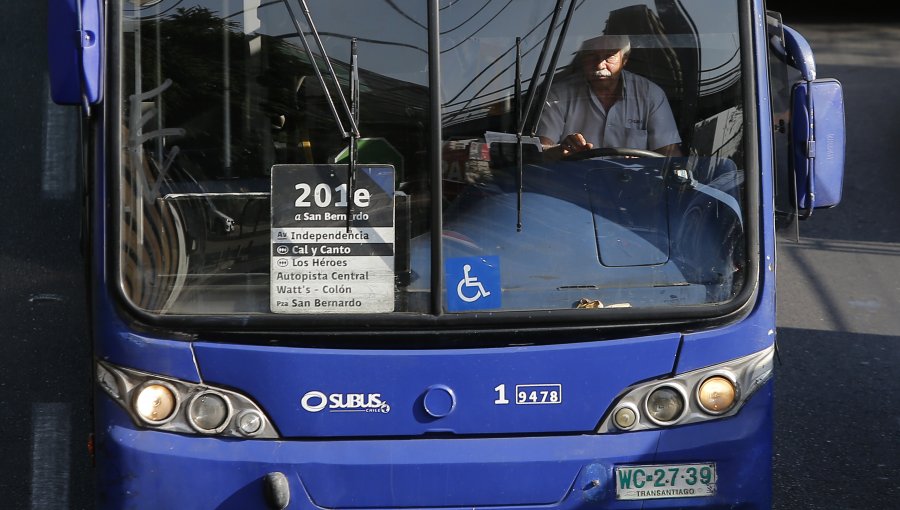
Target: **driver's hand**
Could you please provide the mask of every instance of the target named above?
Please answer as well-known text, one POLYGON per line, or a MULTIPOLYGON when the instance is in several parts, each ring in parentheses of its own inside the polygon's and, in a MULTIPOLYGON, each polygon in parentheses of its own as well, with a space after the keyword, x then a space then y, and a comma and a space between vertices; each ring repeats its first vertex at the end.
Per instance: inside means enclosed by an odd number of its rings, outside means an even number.
POLYGON ((593 145, 587 142, 582 134, 578 133, 573 133, 568 135, 561 141, 560 146, 562 148, 564 156, 574 153, 592 149, 593 145))
MULTIPOLYGON (((581 133, 572 133, 563 138, 559 144, 553 145, 545 145, 543 150, 545 157, 549 160, 557 160, 574 153, 589 150, 593 148, 593 144, 587 142, 581 133)), ((551 143, 550 140, 542 137, 542 142, 551 143)))

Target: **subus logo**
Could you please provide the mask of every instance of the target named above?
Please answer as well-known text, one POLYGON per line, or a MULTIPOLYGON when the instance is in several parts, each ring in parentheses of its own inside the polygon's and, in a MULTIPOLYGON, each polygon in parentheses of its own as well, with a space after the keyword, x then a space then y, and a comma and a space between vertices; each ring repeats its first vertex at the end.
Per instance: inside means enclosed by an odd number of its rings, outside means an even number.
POLYGON ((308 391, 301 399, 301 407, 308 412, 319 412, 327 408, 331 412, 375 412, 386 413, 390 412, 390 405, 381 399, 381 394, 374 393, 366 394, 357 393, 343 394, 337 393, 328 395, 319 391, 308 391))

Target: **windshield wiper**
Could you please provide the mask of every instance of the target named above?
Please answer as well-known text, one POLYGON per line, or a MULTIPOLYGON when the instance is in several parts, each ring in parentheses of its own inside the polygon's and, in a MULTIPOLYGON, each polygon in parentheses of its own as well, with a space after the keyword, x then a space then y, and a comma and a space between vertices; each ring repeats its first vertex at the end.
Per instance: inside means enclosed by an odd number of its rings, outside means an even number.
MULTIPOLYGON (((351 67, 350 80, 352 108, 349 106, 338 79, 315 25, 306 0, 298 0, 322 58, 326 64, 329 75, 335 85, 337 95, 343 108, 343 112, 349 122, 350 130, 345 129, 324 78, 316 62, 315 57, 306 39, 306 35, 295 14, 289 0, 283 0, 305 51, 308 56, 333 117, 342 139, 349 142, 348 152, 347 187, 348 196, 353 197, 358 153, 357 149, 360 133, 358 128, 359 118, 359 80, 357 60, 357 39, 351 39, 351 67)), ((346 217, 348 232, 351 227, 352 209, 352 200, 348 200, 346 217)))
POLYGON ((564 0, 557 0, 547 33, 544 39, 538 61, 535 66, 529 87, 524 110, 522 109, 520 68, 521 64, 521 38, 516 38, 515 94, 516 116, 516 146, 515 161, 517 173, 517 231, 522 231, 522 198, 524 186, 524 180, 523 133, 529 133, 529 138, 533 139, 546 101, 565 38, 573 16, 577 0, 571 0, 555 49, 546 73, 546 82, 542 88, 541 98, 536 109, 536 113, 528 131, 529 123, 540 76, 549 47, 555 31, 557 21, 563 5, 564 0))
POLYGON ((305 51, 309 57, 312 66, 320 85, 325 93, 325 97, 340 133, 342 139, 346 139, 360 136, 359 131, 337 77, 312 18, 306 0, 299 0, 303 12, 315 41, 329 73, 330 78, 334 81, 337 95, 341 102, 344 113, 350 124, 350 131, 345 130, 339 114, 330 94, 324 78, 315 60, 315 56, 312 51, 307 40, 306 35, 297 18, 289 0, 282 0, 287 9, 305 51))
POLYGON ((533 107, 534 96, 537 90, 537 83, 539 83, 540 75, 555 29, 558 18, 561 11, 564 0, 557 0, 547 34, 544 39, 538 61, 534 69, 530 83, 524 110, 519 108, 517 123, 517 133, 524 133, 528 117, 527 112, 531 111, 533 107), (521 115, 524 111, 527 115, 521 115))
MULTIPOLYGON (((562 49, 574 12, 577 0, 571 0, 554 51, 551 61, 547 69, 545 82, 541 90, 541 98, 537 104, 535 114, 529 130, 530 135, 534 136, 547 100, 562 49)), ((524 119, 521 127, 522 133, 528 123, 531 105, 529 102, 529 110, 526 110, 524 119)), ((545 42, 545 48, 542 48, 542 55, 546 50, 552 36, 552 26, 545 42)), ((534 78, 529 88, 529 96, 532 95, 532 91, 537 85, 534 78)), ((540 72, 537 68, 535 73, 540 72)))

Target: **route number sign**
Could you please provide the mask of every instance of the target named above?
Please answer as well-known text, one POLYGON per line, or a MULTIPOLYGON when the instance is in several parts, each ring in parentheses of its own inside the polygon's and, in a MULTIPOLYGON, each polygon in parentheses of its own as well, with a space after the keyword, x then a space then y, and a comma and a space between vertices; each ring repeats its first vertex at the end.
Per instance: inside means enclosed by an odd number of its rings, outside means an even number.
POLYGON ((357 168, 354 186, 348 184, 347 165, 275 165, 272 169, 271 205, 272 209, 270 289, 270 309, 276 313, 304 314, 339 313, 385 313, 394 311, 394 241, 395 237, 394 210, 394 168, 386 165, 368 165, 357 168))

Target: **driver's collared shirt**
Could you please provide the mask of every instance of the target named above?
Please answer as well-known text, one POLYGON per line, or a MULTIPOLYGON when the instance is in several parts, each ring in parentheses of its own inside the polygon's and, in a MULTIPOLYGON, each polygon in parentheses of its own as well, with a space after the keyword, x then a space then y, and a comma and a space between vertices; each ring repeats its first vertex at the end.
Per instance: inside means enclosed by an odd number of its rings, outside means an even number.
POLYGON ((622 97, 611 107, 610 112, 606 111, 581 74, 574 73, 554 81, 538 126, 537 134, 558 143, 566 136, 573 133, 581 133, 595 148, 610 147, 619 147, 652 150, 681 142, 675 121, 666 97, 661 88, 646 78, 623 70, 621 76, 625 85, 622 97))

